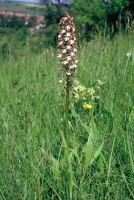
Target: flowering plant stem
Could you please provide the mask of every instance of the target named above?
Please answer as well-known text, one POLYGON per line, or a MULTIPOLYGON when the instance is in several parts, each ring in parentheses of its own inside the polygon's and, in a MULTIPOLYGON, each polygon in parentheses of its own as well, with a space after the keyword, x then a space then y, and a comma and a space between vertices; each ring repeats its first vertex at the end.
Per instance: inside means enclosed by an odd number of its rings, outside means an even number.
POLYGON ((64 17, 61 19, 59 24, 61 29, 58 36, 58 57, 62 66, 62 68, 58 70, 63 73, 62 79, 58 82, 62 83, 65 79, 65 105, 65 140, 66 146, 64 150, 65 160, 64 172, 65 176, 66 188, 66 198, 67 200, 71 200, 72 198, 72 177, 71 172, 72 170, 70 158, 69 149, 70 144, 69 143, 69 106, 70 100, 69 102, 70 96, 70 90, 73 89, 73 84, 72 84, 74 79, 78 61, 77 56, 77 44, 75 36, 76 36, 75 31, 74 18, 68 15, 68 13, 65 13, 64 17))
POLYGON ((66 130, 65 140, 66 138, 67 147, 68 149, 69 145, 69 78, 67 74, 66 76, 66 99, 65 112, 65 116, 66 128, 65 132, 66 130))
POLYGON ((70 92, 69 94, 70 90, 70 79, 68 78, 70 78, 67 74, 66 76, 66 98, 65 102, 66 100, 65 104, 66 102, 65 107, 65 124, 66 122, 65 130, 66 128, 65 133, 66 146, 67 148, 65 150, 66 164, 67 164, 65 169, 66 179, 66 200, 72 200, 72 194, 71 179, 70 173, 68 169, 69 169, 69 159, 68 161, 69 155, 69 145, 70 147, 69 140, 69 98, 70 94, 69 96, 70 92))

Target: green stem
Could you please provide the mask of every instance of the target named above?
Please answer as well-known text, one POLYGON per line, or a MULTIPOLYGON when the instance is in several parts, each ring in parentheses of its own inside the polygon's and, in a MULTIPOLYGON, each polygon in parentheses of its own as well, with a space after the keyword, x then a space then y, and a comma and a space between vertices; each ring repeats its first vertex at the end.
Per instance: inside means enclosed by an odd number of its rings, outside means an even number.
POLYGON ((65 171, 66 175, 66 200, 71 200, 70 195, 70 174, 68 168, 69 164, 68 161, 69 163, 68 158, 69 154, 68 150, 69 146, 69 92, 70 86, 69 81, 69 77, 70 76, 66 75, 66 98, 65 113, 65 121, 66 125, 65 129, 66 127, 65 134, 65 138, 67 146, 67 149, 65 149, 65 154, 67 163, 65 171))
POLYGON ((69 78, 67 74, 66 81, 66 100, 65 115, 66 129, 66 133, 65 137, 67 145, 68 148, 69 142, 69 78))

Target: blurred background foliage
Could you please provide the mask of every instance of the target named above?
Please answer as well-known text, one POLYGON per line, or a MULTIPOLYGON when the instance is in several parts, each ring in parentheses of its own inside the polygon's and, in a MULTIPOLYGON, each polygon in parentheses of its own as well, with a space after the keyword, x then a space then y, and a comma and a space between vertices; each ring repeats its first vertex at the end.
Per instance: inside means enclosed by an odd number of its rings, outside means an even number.
POLYGON ((55 46, 56 44, 58 29, 58 24, 60 19, 63 15, 66 10, 70 15, 74 16, 77 32, 77 37, 79 42, 83 40, 89 40, 94 37, 97 32, 102 33, 113 37, 118 31, 122 31, 130 29, 134 16, 134 5, 133 0, 81 0, 65 1, 57 0, 54 5, 52 0, 42 0, 41 3, 43 7, 45 4, 44 10, 44 14, 45 18, 44 22, 44 29, 35 30, 33 35, 29 29, 35 27, 36 21, 36 17, 32 16, 28 24, 25 24, 25 19, 22 17, 18 17, 14 16, 10 17, 10 19, 5 16, 0 15, 0 46, 1 54, 5 59, 5 54, 7 55, 12 52, 14 53, 20 49, 22 52, 22 47, 26 45, 31 47, 32 51, 36 53, 41 51, 45 47, 51 46, 55 46))

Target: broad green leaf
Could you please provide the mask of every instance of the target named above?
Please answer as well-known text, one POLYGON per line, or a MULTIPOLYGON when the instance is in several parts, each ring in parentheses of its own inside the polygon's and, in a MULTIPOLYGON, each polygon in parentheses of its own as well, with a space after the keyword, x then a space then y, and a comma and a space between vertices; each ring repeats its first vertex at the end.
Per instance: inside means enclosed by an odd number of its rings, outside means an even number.
POLYGON ((99 157, 101 153, 103 148, 104 142, 102 142, 101 146, 98 148, 94 155, 92 161, 91 159, 90 165, 92 165, 95 160, 99 157))
POLYGON ((88 166, 91 160, 93 154, 94 148, 93 140, 94 140, 93 130, 91 126, 89 133, 88 141, 87 142, 83 150, 83 151, 85 154, 85 161, 84 168, 86 172, 88 167, 88 166))

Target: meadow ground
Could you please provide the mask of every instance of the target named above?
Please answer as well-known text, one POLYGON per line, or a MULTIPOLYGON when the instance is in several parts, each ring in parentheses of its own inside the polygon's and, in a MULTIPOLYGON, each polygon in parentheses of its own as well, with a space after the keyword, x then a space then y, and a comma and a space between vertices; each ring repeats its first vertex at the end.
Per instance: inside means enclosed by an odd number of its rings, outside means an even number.
POLYGON ((27 47, 24 54, 16 57, 10 55, 8 59, 0 58, 0 162, 0 199, 5 200, 34 200, 67 199, 66 186, 68 184, 70 188, 70 192, 73 200, 134 200, 134 104, 134 34, 128 33, 127 35, 120 34, 111 39, 98 36, 93 40, 88 43, 84 43, 79 46, 79 56, 78 75, 79 81, 87 87, 94 87, 96 95, 101 98, 94 101, 93 108, 89 110, 85 110, 81 104, 71 105, 69 122, 70 126, 69 143, 70 143, 68 172, 70 179, 66 176, 65 165, 66 160, 63 152, 64 146, 64 93, 62 84, 58 83, 60 76, 58 72, 58 62, 55 49, 44 49, 43 53, 35 55, 27 47), (98 79, 100 83, 104 83, 100 87, 95 85, 98 79))

